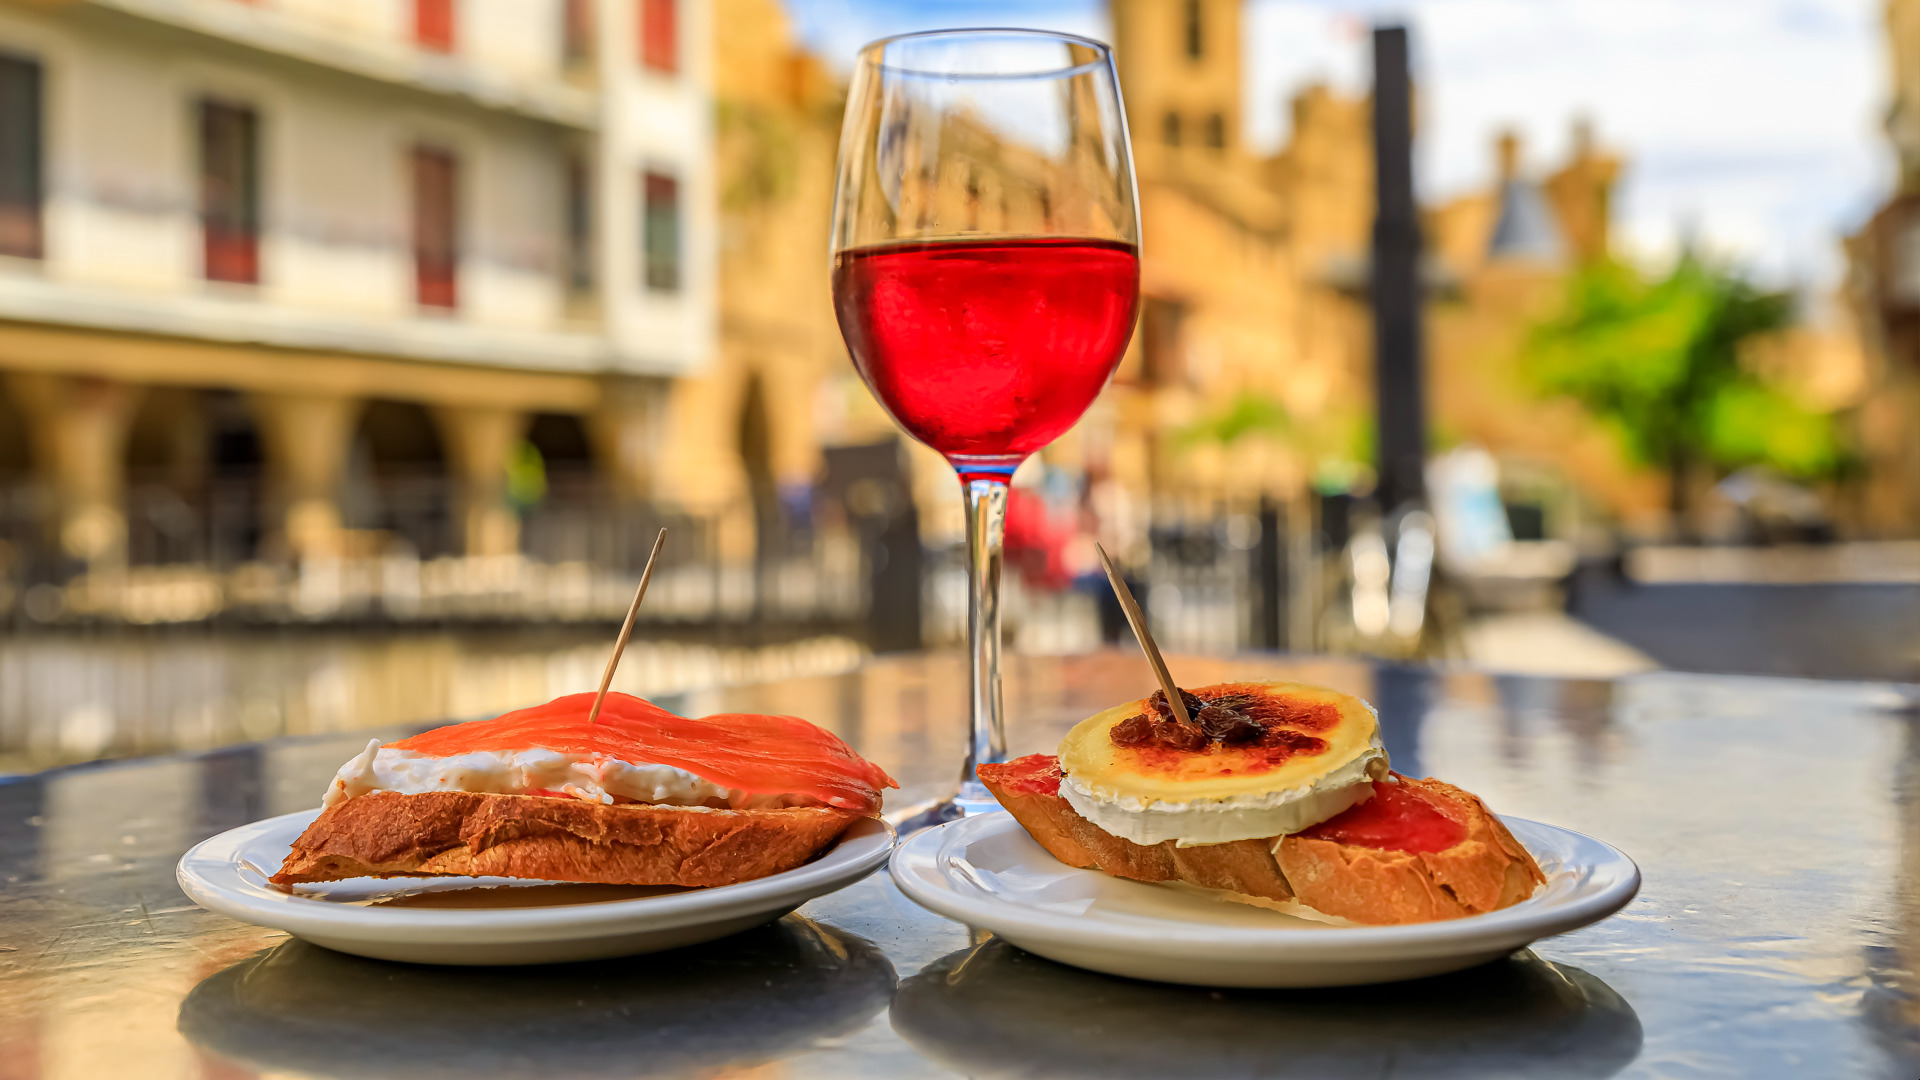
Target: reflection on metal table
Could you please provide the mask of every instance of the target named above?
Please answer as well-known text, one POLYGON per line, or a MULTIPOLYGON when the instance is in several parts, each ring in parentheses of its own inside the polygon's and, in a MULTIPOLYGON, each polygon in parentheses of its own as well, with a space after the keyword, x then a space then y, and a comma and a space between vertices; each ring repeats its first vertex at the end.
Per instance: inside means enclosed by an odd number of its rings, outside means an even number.
MULTIPOLYGON (((1333 991, 1214 991, 1111 979, 1035 958, 915 907, 881 872, 774 923, 715 944, 628 960, 534 969, 437 969, 358 960, 199 910, 174 886, 173 861, 197 840, 248 821, 313 805, 335 767, 365 744, 359 733, 69 769, 0 783, 0 1075, 11 1077, 491 1076, 918 1077, 1740 1076, 1909 1077, 1920 1072, 1920 799, 1913 687, 1659 674, 1603 682, 1521 679, 1294 658, 1179 659, 1182 682, 1268 675, 1334 685, 1375 702, 1396 768, 1461 784, 1500 810, 1597 835, 1635 857, 1646 877, 1638 898, 1616 917, 1467 973, 1410 983, 1333 991)), ((902 805, 949 782, 963 739, 966 670, 958 655, 881 660, 849 674, 690 694, 661 703, 682 712, 775 711, 803 715, 836 731, 903 781, 902 805)), ((1153 685, 1137 654, 1015 659, 1006 674, 1014 752, 1046 750, 1075 719, 1153 685)))

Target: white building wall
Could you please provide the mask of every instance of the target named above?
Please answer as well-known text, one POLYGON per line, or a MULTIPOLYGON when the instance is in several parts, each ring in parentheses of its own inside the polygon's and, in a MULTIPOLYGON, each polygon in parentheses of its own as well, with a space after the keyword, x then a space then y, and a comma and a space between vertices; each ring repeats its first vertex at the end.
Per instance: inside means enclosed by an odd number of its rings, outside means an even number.
POLYGON ((178 21, 68 17, 85 3, 44 10, 0 10, 0 50, 37 58, 45 75, 46 259, 0 259, 0 318, 37 317, 109 327, 301 344, 301 335, 401 354, 484 363, 674 375, 701 368, 716 351, 716 238, 707 5, 681 0, 680 74, 665 78, 639 66, 635 0, 600 0, 597 31, 597 104, 575 121, 551 118, 540 102, 566 102, 581 89, 563 80, 563 0, 465 0, 459 11, 459 55, 433 62, 514 75, 542 94, 494 105, 464 89, 287 59, 237 32, 231 43, 208 37, 207 25, 276 19, 371 47, 413 52, 412 0, 258 0, 95 0, 98 6, 178 21), (249 287, 205 281, 198 209, 198 102, 208 96, 254 108, 261 138, 261 283, 249 287), (421 142, 453 150, 458 159, 463 256, 457 311, 420 311, 414 299, 410 151, 421 142), (650 166, 678 178, 682 203, 682 288, 670 295, 644 288, 640 180, 650 166), (595 305, 568 308, 564 172, 570 150, 595 162, 595 305))
MULTIPOLYGON (((183 181, 192 150, 181 143, 191 132, 166 88, 174 81, 164 57, 108 39, 82 40, 56 30, 57 47, 42 55, 45 99, 60 103, 47 111, 45 171, 60 213, 47 223, 46 269, 55 279, 147 289, 177 289, 185 283, 191 258, 197 273, 197 227, 190 187, 183 181)), ((0 43, 20 52, 32 52, 30 41, 23 48, 0 36, 0 43)))
POLYGON ((536 148, 499 138, 474 138, 465 157, 471 177, 462 205, 467 246, 462 265, 463 287, 470 287, 471 302, 462 305, 474 321, 501 326, 554 327, 566 318, 563 273, 565 185, 563 148, 558 139, 543 140, 536 148))
MULTIPOLYGON (((215 29, 261 28, 278 33, 305 33, 363 50, 390 55, 415 52, 415 0, 125 0, 104 0, 106 6, 215 29)), ((455 0, 455 58, 519 78, 555 78, 560 74, 564 0, 455 0)))
MULTIPOLYGON (((558 78, 563 70, 564 4, 557 0, 461 0, 458 9, 457 51, 461 57, 496 70, 510 72, 524 78, 558 78)), ((697 6, 700 0, 687 0, 689 6, 697 6)))
MULTIPOLYGON (((309 25, 319 32, 370 42, 397 44, 410 40, 412 35, 413 0, 260 0, 255 6, 268 13, 309 25)), ((195 0, 204 4, 217 3, 221 0, 195 0)), ((518 4, 524 0, 509 0, 518 4)))
POLYGON ((273 120, 265 132, 266 182, 266 251, 263 255, 263 298, 276 303, 365 316, 396 318, 411 316, 412 262, 407 248, 410 207, 394 118, 375 96, 357 100, 335 96, 307 100, 273 120))
MULTIPOLYGON (((641 71, 634 0, 600 0, 596 14, 600 90, 597 109, 574 121, 551 119, 582 91, 562 79, 562 0, 462 0, 453 55, 421 63, 523 81, 530 96, 494 104, 468 82, 455 86, 348 65, 333 71, 262 47, 253 31, 271 19, 368 49, 412 52, 412 0, 131 0, 97 0, 37 11, 0 10, 0 49, 39 58, 45 77, 46 259, 0 274, 0 317, 17 318, 29 300, 47 310, 132 309, 145 302, 171 333, 199 318, 352 332, 359 341, 389 340, 394 352, 552 369, 555 365, 672 374, 698 368, 715 353, 715 236, 706 4, 681 0, 681 72, 670 79, 641 71), (254 288, 203 280, 197 185, 197 102, 208 95, 254 108, 260 121, 262 181, 261 284, 254 288), (421 312, 414 303, 409 150, 421 142, 451 148, 458 157, 463 251, 457 312, 421 312), (581 146, 597 164, 598 324, 582 325, 568 308, 565 280, 565 171, 568 148, 581 146), (642 280, 641 175, 651 165, 679 178, 682 210, 682 287, 677 294, 648 293, 642 280), (71 18, 70 13, 93 7, 117 9, 124 18, 71 18), (217 36, 231 22, 231 44, 217 36)), ((207 336, 234 337, 232 325, 207 323, 207 336)))
POLYGON ((680 3, 680 71, 671 78, 643 69, 636 52, 638 4, 625 0, 601 0, 598 9, 600 34, 598 56, 602 95, 599 205, 602 219, 600 262, 605 287, 603 306, 618 365, 628 371, 673 374, 692 372, 710 363, 717 351, 717 205, 712 155, 711 50, 708 5, 689 0, 680 3), (643 175, 651 168, 677 176, 682 210, 682 283, 677 295, 652 292, 645 287, 642 248, 643 175))

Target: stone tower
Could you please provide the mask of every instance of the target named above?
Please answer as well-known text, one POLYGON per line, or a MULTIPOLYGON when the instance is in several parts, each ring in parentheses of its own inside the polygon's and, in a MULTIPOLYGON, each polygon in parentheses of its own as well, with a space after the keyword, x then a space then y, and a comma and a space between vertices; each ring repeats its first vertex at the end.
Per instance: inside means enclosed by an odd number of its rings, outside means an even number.
POLYGON ((1241 117, 1241 0, 1110 0, 1117 67, 1124 87, 1137 160, 1144 168, 1168 160, 1194 160, 1195 153, 1229 153, 1238 149, 1241 117))

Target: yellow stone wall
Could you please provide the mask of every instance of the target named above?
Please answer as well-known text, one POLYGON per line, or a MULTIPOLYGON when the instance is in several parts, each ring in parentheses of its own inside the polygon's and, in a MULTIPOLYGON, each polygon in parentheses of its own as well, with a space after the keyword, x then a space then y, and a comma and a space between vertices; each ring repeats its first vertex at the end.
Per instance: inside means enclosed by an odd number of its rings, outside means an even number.
MULTIPOLYGON (((1206 499, 1301 492, 1319 460, 1356 454, 1371 413, 1371 328, 1363 301, 1373 182, 1369 104, 1319 85, 1307 85, 1291 100, 1289 139, 1275 155, 1256 155, 1242 141, 1241 0, 1198 0, 1198 55, 1193 55, 1188 0, 1110 0, 1116 53, 1131 125, 1142 215, 1143 325, 1106 396, 1044 458, 1117 481, 1139 497, 1206 499), (1186 434, 1246 392, 1279 401, 1291 418, 1291 431, 1219 445, 1186 434)), ((812 476, 821 439, 868 439, 892 430, 851 373, 831 318, 825 248, 840 98, 815 61, 795 48, 777 0, 719 0, 715 18, 723 217, 721 354, 713 370, 676 386, 671 439, 674 475, 688 498, 732 499, 747 490, 737 437, 749 379, 762 379, 775 478, 792 483, 812 476)), ((1608 506, 1632 516, 1658 505, 1659 483, 1624 466, 1616 447, 1574 411, 1538 404, 1518 376, 1515 357, 1526 325, 1547 310, 1565 268, 1488 268, 1485 255, 1498 207, 1491 192, 1471 194, 1429 211, 1428 244, 1456 285, 1430 309, 1429 340, 1435 430, 1555 467, 1608 506)), ((1566 264, 1605 253, 1610 191, 1621 164, 1581 133, 1571 160, 1541 183, 1571 249, 1566 264)), ((931 532, 958 533, 951 481, 938 459, 916 450, 922 506, 931 532)))
MULTIPOLYGON (((1883 11, 1890 84, 1884 127, 1898 166, 1896 191, 1846 244, 1849 262, 1842 317, 1849 332, 1857 329, 1857 345, 1850 353, 1842 341, 1808 352, 1829 357, 1824 367, 1839 374, 1858 367, 1857 397, 1846 406, 1867 474, 1847 509, 1859 530, 1871 533, 1911 534, 1920 524, 1920 429, 1913 418, 1920 413, 1920 323, 1912 311, 1911 288, 1895 282, 1912 274, 1908 251, 1920 210, 1920 0, 1887 0, 1883 11)), ((1843 384, 1844 376, 1835 373, 1830 379, 1843 384)))
MULTIPOLYGON (((1451 276, 1451 285, 1428 306, 1430 408, 1436 436, 1442 441, 1483 444, 1506 462, 1558 474, 1584 497, 1638 531, 1654 532, 1663 527, 1668 493, 1663 475, 1628 462, 1616 438, 1570 401, 1540 401, 1519 363, 1530 327, 1553 314, 1564 295, 1568 274, 1578 265, 1607 257, 1612 189, 1622 166, 1619 158, 1596 147, 1589 127, 1576 121, 1570 159, 1538 182, 1566 249, 1562 258, 1551 262, 1491 259, 1487 251, 1500 211, 1498 189, 1469 193, 1432 208, 1425 218, 1428 248, 1451 276)), ((1528 177, 1518 137, 1503 132, 1494 141, 1489 158, 1500 176, 1528 177)))

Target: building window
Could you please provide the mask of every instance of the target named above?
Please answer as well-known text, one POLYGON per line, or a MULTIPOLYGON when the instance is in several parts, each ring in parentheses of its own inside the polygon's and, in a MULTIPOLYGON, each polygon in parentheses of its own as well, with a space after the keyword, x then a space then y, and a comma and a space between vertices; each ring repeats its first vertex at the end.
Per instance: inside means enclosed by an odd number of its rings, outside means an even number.
POLYGON ((1914 213, 1910 206, 1908 213, 1890 219, 1889 267, 1886 276, 1886 293, 1893 305, 1907 310, 1920 309, 1920 213, 1914 213))
POLYGON ((203 274, 208 280, 251 284, 259 281, 259 177, 258 118, 252 109, 204 100, 199 107, 200 151, 200 207, 203 235, 203 274))
POLYGON ((1181 118, 1178 112, 1170 111, 1165 114, 1163 120, 1162 137, 1165 144, 1172 147, 1178 147, 1181 142, 1181 118))
POLYGON ((563 10, 563 60, 569 64, 580 64, 590 60, 592 45, 592 13, 591 0, 565 0, 563 10))
POLYGON ((1206 131, 1206 141, 1208 146, 1215 149, 1224 149, 1226 145, 1226 125, 1224 115, 1219 112, 1214 112, 1208 117, 1206 131))
POLYGON ((1179 301, 1147 297, 1142 306, 1140 337, 1142 349, 1141 381, 1148 387, 1168 387, 1186 383, 1187 375, 1182 336, 1187 307, 1179 301))
POLYGON ((455 0, 414 0, 414 29, 415 41, 421 47, 435 52, 449 53, 453 51, 456 37, 455 0))
POLYGON ((677 292, 681 285, 681 236, 679 186, 676 178, 649 170, 643 177, 643 254, 645 286, 650 291, 677 292))
POLYGON ((1204 53, 1204 43, 1202 13, 1202 0, 1186 0, 1185 6, 1184 31, 1186 56, 1191 60, 1200 60, 1204 53))
POLYGON ((416 299, 420 306, 438 308, 458 307, 458 246, 457 163, 450 151, 417 146, 412 152, 411 162, 413 187, 413 241, 416 276, 416 299))
POLYGON ((570 290, 578 294, 590 292, 593 286, 591 184, 587 162, 580 155, 568 158, 566 169, 566 193, 567 283, 570 290))
POLYGON ((40 65, 34 61, 0 56, 0 254, 36 259, 43 255, 42 210, 42 137, 41 124, 42 74, 40 65))
POLYGON ((665 74, 674 74, 678 69, 677 0, 638 0, 640 7, 640 52, 643 65, 648 69, 665 74))

